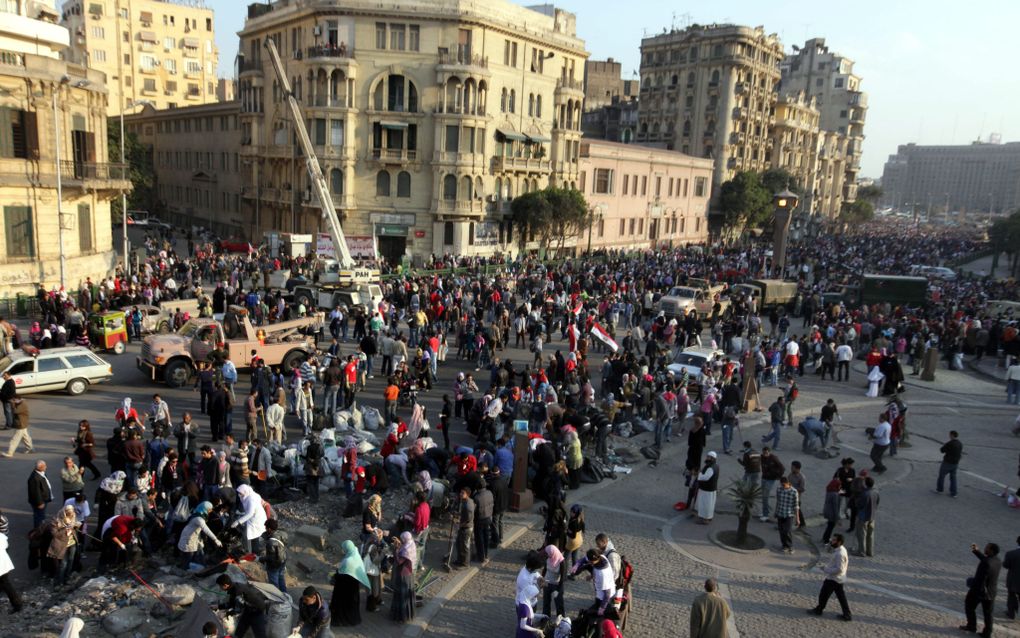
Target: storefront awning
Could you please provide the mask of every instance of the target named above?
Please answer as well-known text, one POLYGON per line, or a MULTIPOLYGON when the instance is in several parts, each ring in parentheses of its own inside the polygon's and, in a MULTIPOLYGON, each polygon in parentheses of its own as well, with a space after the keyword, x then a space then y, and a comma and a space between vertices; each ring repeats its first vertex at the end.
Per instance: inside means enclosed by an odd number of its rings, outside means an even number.
POLYGON ((528 134, 527 137, 530 142, 537 143, 551 143, 551 138, 540 135, 534 135, 528 134))
POLYGON ((511 130, 501 129, 497 129, 497 133, 507 140, 516 141, 524 141, 527 139, 525 135, 515 132, 511 130))
POLYGON ((407 129, 409 124, 405 122, 391 121, 380 121, 379 125, 384 128, 391 129, 407 129))

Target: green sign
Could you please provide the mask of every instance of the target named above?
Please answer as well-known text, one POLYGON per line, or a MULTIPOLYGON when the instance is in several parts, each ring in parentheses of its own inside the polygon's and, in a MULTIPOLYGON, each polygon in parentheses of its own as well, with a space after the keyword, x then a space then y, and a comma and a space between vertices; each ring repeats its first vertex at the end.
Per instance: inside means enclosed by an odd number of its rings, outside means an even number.
POLYGON ((408 233, 408 226, 404 225, 396 225, 382 224, 377 226, 377 235, 380 236, 406 237, 408 233))

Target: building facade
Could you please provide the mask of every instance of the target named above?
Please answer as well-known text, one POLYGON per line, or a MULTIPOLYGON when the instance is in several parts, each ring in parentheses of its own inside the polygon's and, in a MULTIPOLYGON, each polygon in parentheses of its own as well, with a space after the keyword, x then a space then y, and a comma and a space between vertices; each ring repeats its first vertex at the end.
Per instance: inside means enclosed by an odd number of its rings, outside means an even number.
POLYGON ((895 155, 891 155, 885 165, 881 183, 884 205, 903 210, 925 211, 932 213, 956 211, 963 212, 1007 213, 1020 208, 1020 141, 1002 144, 975 142, 969 145, 936 145, 928 146, 912 144, 900 145, 895 155))
POLYGON ((715 189, 739 171, 765 171, 770 165, 770 130, 774 121, 774 106, 778 92, 783 49, 777 35, 766 33, 762 27, 752 28, 727 24, 697 25, 643 39, 641 43, 641 80, 638 130, 635 141, 714 160, 713 184, 715 189))
POLYGON ((585 139, 580 146, 580 186, 593 215, 593 222, 587 234, 577 238, 577 248, 590 244, 593 249, 642 249, 707 242, 708 236, 708 213, 712 186, 713 164, 711 160, 692 157, 673 151, 605 141, 585 139))
POLYGON ((584 105, 585 111, 592 111, 610 105, 637 97, 637 82, 632 80, 624 80, 622 74, 622 65, 611 57, 606 60, 587 60, 584 69, 584 76, 585 98, 584 105))
POLYGON ((861 90, 862 78, 854 73, 854 62, 845 56, 830 51, 823 38, 814 38, 807 41, 803 47, 794 47, 794 52, 784 59, 781 69, 782 74, 781 91, 783 95, 805 94, 812 97, 819 114, 819 129, 847 138, 843 144, 845 156, 842 163, 845 174, 841 181, 840 205, 855 201, 861 158, 867 107, 867 94, 861 90))
POLYGON ((240 108, 238 102, 219 102, 205 105, 159 110, 146 106, 138 113, 125 117, 125 132, 136 135, 139 142, 149 149, 156 178, 156 190, 166 209, 167 221, 179 227, 204 226, 223 238, 248 235, 256 219, 248 219, 241 210, 242 168, 239 157, 241 136, 239 122, 240 108))
POLYGON ((103 74, 60 59, 69 44, 69 32, 57 24, 57 13, 44 2, 0 3, 0 209, 3 215, 0 264, 0 297, 34 293, 38 286, 76 288, 89 277, 97 281, 115 268, 109 201, 130 187, 124 166, 108 162, 106 118, 107 98, 103 74))
POLYGON ((71 46, 67 55, 69 60, 105 73, 109 92, 108 115, 118 115, 124 110, 130 111, 132 104, 150 103, 160 109, 173 108, 216 101, 218 53, 214 37, 213 12, 197 0, 67 0, 62 7, 61 22, 71 33, 71 46))
POLYGON ((618 101, 612 104, 606 105, 594 110, 586 110, 582 115, 582 130, 586 139, 600 139, 625 143, 630 143, 634 141, 638 122, 639 106, 636 98, 632 98, 626 101, 618 101))
POLYGON ((303 158, 295 145, 283 95, 263 44, 268 37, 276 43, 347 235, 375 237, 382 256, 390 261, 435 254, 487 254, 512 248, 504 232, 513 196, 552 185, 577 186, 585 45, 576 35, 575 16, 547 5, 529 9, 501 0, 484 4, 468 0, 402 0, 384 5, 368 0, 353 0, 342 5, 325 0, 282 0, 268 5, 251 5, 241 36, 238 69, 243 177, 242 206, 252 218, 255 205, 262 206, 256 231, 315 232, 325 228, 318 202, 312 197, 303 158))

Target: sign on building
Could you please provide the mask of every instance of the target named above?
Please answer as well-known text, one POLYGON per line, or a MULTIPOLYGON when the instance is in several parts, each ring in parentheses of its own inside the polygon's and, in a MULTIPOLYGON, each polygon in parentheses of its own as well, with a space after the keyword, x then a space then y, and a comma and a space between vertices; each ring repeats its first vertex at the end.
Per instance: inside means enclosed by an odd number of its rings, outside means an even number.
MULTIPOLYGON (((371 236, 356 236, 346 235, 346 242, 352 257, 356 259, 374 259, 376 255, 375 238, 371 236)), ((316 253, 318 257, 326 259, 336 259, 332 238, 328 233, 320 233, 317 238, 316 253)))

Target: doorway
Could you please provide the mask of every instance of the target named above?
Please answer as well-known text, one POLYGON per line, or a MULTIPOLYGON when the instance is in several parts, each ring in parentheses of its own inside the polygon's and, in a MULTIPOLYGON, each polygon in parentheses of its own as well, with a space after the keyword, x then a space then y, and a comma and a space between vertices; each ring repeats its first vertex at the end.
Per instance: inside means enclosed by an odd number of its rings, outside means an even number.
POLYGON ((380 259, 392 265, 396 265, 401 263, 406 252, 406 246, 407 242, 406 237, 384 236, 379 236, 377 239, 377 247, 380 259))

